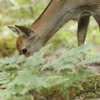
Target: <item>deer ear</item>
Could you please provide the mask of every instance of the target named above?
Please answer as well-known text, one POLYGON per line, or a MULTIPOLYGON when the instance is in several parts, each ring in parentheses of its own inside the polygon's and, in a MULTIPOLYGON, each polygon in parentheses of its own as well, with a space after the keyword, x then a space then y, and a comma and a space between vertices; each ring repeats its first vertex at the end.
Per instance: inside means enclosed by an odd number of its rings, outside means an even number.
POLYGON ((22 33, 26 35, 30 38, 34 37, 36 35, 35 31, 31 28, 29 28, 22 26, 15 25, 22 33))
POLYGON ((19 35, 21 32, 17 27, 8 26, 9 30, 10 28, 11 30, 19 35))

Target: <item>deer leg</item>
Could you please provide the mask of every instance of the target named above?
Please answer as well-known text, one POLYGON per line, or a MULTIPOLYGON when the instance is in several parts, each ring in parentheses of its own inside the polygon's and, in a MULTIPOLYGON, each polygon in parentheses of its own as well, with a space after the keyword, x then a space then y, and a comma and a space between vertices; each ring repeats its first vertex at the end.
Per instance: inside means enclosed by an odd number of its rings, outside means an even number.
POLYGON ((92 15, 98 24, 100 30, 100 9, 97 11, 92 15))
POLYGON ((83 16, 79 19, 78 24, 78 29, 77 33, 78 41, 78 46, 82 45, 84 43, 87 31, 88 27, 89 21, 90 16, 83 16))

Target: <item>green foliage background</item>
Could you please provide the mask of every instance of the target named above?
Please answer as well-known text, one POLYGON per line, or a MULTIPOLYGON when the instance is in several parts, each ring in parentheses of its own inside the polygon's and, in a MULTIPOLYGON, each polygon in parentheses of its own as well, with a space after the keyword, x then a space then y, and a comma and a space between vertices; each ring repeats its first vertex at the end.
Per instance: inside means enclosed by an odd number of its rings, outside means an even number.
MULTIPOLYGON (((21 25, 28 26, 32 24, 39 16, 45 8, 49 2, 51 0, 14 0, 0 0, 0 57, 10 56, 15 52, 16 48, 16 41, 17 35, 8 29, 7 26, 21 25)), ((67 48, 65 49, 70 49, 74 47, 77 47, 77 23, 73 21, 70 21, 61 28, 54 36, 54 37, 49 40, 47 44, 49 43, 53 43, 53 46, 50 51, 51 51, 51 54, 58 49, 62 47, 67 48)), ((91 42, 97 46, 99 46, 100 42, 99 36, 100 38, 100 33, 98 27, 98 26, 93 18, 91 18, 88 32, 86 40, 86 42, 91 42)), ((99 47, 97 47, 97 52, 99 49, 99 47)))
POLYGON ((31 25, 39 16, 45 8, 49 2, 51 0, 0 0, 0 58, 7 57, 4 59, 0 59, 0 73, 0 99, 2 98, 6 100, 6 99, 13 100, 13 98, 16 94, 19 95, 18 98, 14 98, 14 100, 25 100, 29 100, 26 98, 30 98, 28 91, 34 87, 39 93, 43 93, 42 90, 45 91, 51 91, 57 84, 57 91, 65 93, 68 92, 67 87, 77 85, 75 86, 81 88, 79 81, 89 74, 92 74, 93 72, 89 70, 79 69, 80 64, 82 65, 91 63, 96 62, 100 62, 99 57, 100 59, 100 54, 97 54, 93 56, 90 56, 99 51, 100 38, 100 34, 98 26, 94 19, 91 16, 89 28, 86 40, 87 43, 93 43, 96 47, 95 51, 94 49, 93 51, 90 45, 87 45, 85 48, 84 46, 79 48, 73 49, 71 48, 76 47, 77 47, 77 22, 71 21, 70 21, 63 26, 48 42, 47 44, 51 43, 53 44, 51 48, 50 49, 41 49, 41 51, 36 53, 36 55, 29 58, 25 58, 24 56, 15 57, 11 57, 11 58, 5 56, 13 56, 16 50, 16 40, 18 36, 9 29, 6 27, 9 26, 20 25, 27 26, 31 25), (66 51, 71 50, 63 54, 57 59, 53 59, 49 64, 44 62, 42 55, 45 50, 49 51, 45 54, 49 55, 53 55, 56 54, 57 50, 63 51, 62 48, 66 49, 66 51), (51 67, 55 68, 53 72, 41 73, 41 71, 44 71, 46 67, 47 68, 53 68, 51 67), (84 60, 84 54, 88 55, 86 60, 84 60), (24 63, 21 67, 20 63, 21 63, 24 62, 24 63), (26 93, 28 95, 25 97, 26 93), (69 78, 69 80, 66 79, 69 78), (92 51, 90 52, 91 49, 92 51), (81 61, 78 60, 80 59, 81 61))

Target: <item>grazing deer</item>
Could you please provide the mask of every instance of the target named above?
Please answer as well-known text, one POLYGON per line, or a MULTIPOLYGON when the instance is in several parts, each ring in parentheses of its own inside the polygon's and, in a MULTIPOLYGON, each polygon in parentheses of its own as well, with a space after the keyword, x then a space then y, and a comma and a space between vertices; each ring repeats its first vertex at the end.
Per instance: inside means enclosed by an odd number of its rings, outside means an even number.
POLYGON ((27 29, 27 27, 15 25, 15 27, 8 26, 11 30, 15 32, 19 35, 17 39, 17 45, 16 43, 17 51, 18 49, 20 55, 23 54, 27 57, 31 55, 45 45, 45 44, 64 24, 70 20, 74 20, 78 21, 78 28, 77 32, 78 42, 78 46, 79 46, 84 43, 86 35, 89 22, 90 16, 93 16, 97 22, 100 27, 100 0, 51 0, 47 7, 37 20, 29 27, 27 29))

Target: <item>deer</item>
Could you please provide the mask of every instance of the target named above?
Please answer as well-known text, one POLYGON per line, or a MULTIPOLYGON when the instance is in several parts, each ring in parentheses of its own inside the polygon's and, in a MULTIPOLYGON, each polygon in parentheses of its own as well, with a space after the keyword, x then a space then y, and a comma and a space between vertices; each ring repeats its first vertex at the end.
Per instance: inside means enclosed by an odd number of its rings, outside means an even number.
POLYGON ((43 47, 50 38, 66 23, 71 20, 77 21, 78 23, 77 30, 77 34, 78 46, 83 45, 85 40, 88 27, 90 19, 90 16, 92 16, 96 21, 99 27, 100 27, 100 0, 50 0, 50 1, 46 8, 41 15, 37 18, 35 22, 34 22, 28 27, 16 25, 14 26, 16 27, 10 26, 7 27, 11 29, 11 30, 18 34, 18 37, 16 43, 16 47, 19 53, 19 55, 25 55, 27 57, 31 56, 33 53, 39 51, 41 47, 43 47))

